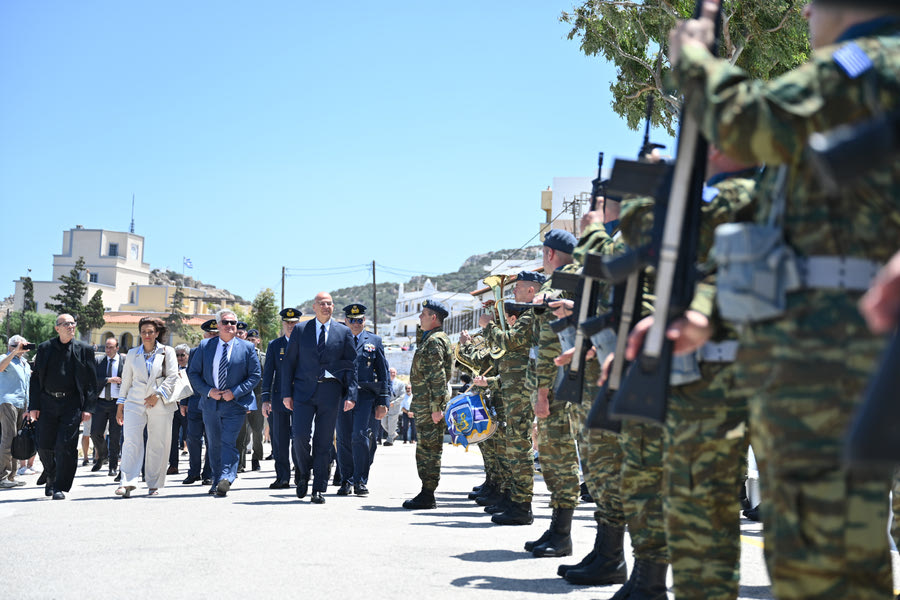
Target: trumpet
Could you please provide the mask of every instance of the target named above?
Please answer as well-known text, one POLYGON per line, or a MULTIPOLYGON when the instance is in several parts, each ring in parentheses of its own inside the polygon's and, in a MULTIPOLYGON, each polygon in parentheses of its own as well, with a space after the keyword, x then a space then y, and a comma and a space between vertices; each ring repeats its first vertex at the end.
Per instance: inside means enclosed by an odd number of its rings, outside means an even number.
MULTIPOLYGON (((501 331, 506 334, 508 330, 503 298, 504 292, 504 286, 506 277, 502 275, 493 275, 484 278, 484 283, 491 287, 497 309, 501 331)), ((495 359, 498 359, 505 355, 507 350, 504 338, 498 346, 491 345, 488 349, 490 356, 495 359)))

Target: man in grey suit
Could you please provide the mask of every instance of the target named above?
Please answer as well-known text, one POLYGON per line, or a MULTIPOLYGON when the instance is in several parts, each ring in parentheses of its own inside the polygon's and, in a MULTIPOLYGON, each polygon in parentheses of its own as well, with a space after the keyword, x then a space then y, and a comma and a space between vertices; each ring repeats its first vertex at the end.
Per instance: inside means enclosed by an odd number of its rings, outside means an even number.
POLYGON ((334 305, 331 295, 321 291, 315 298, 313 307, 316 318, 295 326, 283 361, 281 389, 285 395, 283 401, 286 408, 293 411, 292 434, 299 475, 296 492, 298 498, 306 497, 311 469, 315 473, 311 502, 318 504, 324 503, 323 493, 327 485, 330 454, 337 418, 340 411, 352 410, 356 403, 357 391, 356 349, 351 331, 347 326, 332 319, 334 305), (315 421, 315 434, 311 433, 315 421))
POLYGON ((225 496, 236 478, 241 449, 237 449, 237 438, 248 411, 257 408, 253 391, 261 378, 261 368, 254 345, 236 337, 237 319, 233 312, 223 309, 216 313, 219 336, 204 340, 191 355, 188 368, 188 376, 194 391, 200 395, 200 402, 208 443, 208 453, 213 480, 209 493, 221 497, 225 496))

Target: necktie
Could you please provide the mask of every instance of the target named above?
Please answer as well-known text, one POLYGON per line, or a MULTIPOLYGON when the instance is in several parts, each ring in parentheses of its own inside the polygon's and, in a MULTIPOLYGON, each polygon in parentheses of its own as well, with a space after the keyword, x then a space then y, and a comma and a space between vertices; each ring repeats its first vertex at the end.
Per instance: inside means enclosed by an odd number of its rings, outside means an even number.
POLYGON ((219 389, 227 389, 226 386, 228 367, 228 345, 226 342, 223 346, 219 364, 218 367, 218 375, 219 389))
POLYGON ((111 384, 108 380, 112 375, 112 371, 113 359, 108 357, 107 358, 108 365, 107 368, 107 375, 106 373, 107 381, 105 387, 105 396, 107 400, 111 399, 111 384))
POLYGON ((354 336, 354 342, 355 346, 358 346, 358 336, 354 336))
POLYGON ((320 325, 320 331, 317 343, 317 351, 320 356, 324 353, 325 347, 325 325, 320 325))

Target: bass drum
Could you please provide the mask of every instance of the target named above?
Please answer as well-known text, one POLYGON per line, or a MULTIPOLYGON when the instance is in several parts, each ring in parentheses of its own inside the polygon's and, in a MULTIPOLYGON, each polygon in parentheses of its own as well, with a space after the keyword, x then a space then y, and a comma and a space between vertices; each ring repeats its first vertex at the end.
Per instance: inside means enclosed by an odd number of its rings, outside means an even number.
POLYGON ((465 393, 455 397, 449 402, 445 411, 445 423, 454 444, 466 447, 470 444, 477 444, 490 438, 497 431, 499 424, 494 409, 490 408, 486 401, 485 396, 481 393, 465 393))

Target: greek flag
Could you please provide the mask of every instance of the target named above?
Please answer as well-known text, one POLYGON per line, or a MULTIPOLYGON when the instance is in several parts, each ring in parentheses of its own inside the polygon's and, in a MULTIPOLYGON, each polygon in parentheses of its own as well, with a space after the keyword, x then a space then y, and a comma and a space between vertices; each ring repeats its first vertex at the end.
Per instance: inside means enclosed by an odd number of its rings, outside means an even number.
POLYGON ((183 263, 184 267, 193 269, 193 267, 191 259, 189 258, 184 257, 183 259, 183 263))

